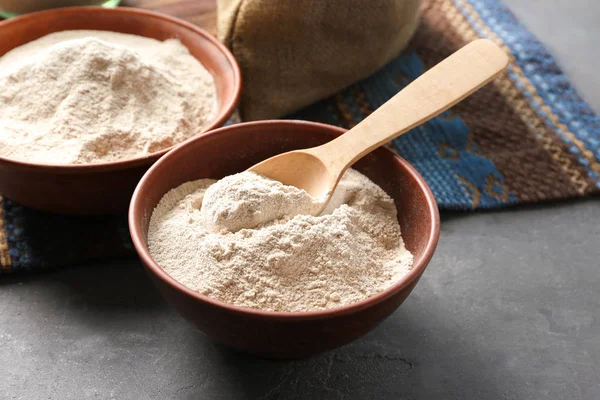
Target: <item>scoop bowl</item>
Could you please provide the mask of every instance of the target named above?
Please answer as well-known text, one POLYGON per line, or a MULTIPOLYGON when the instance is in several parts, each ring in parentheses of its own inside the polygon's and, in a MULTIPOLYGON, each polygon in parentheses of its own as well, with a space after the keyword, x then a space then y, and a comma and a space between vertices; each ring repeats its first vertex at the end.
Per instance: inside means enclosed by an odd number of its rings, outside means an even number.
POLYGON ((306 150, 297 150, 274 156, 255 165, 248 170, 260 174, 283 183, 283 184, 303 189, 315 198, 329 198, 329 181, 337 177, 330 177, 330 172, 321 160, 321 159, 306 150))
POLYGON ((252 354, 270 358, 298 358, 335 348, 359 338, 374 328, 397 308, 413 290, 433 255, 439 236, 439 217, 434 197, 422 177, 404 160, 385 148, 379 148, 361 159, 354 167, 383 188, 394 200, 398 210, 398 216, 406 246, 414 254, 414 266, 408 274, 385 291, 360 302, 334 309, 311 312, 271 312, 242 308, 213 299, 187 288, 168 275, 152 258, 147 248, 147 236, 150 218, 154 209, 164 194, 185 182, 202 178, 218 179, 245 170, 261 161, 280 153, 320 145, 342 134, 345 130, 329 125, 299 121, 261 121, 224 127, 188 141, 167 154, 148 170, 134 192, 129 211, 129 226, 133 242, 147 272, 162 296, 183 316, 195 325, 202 332, 220 342, 252 354))

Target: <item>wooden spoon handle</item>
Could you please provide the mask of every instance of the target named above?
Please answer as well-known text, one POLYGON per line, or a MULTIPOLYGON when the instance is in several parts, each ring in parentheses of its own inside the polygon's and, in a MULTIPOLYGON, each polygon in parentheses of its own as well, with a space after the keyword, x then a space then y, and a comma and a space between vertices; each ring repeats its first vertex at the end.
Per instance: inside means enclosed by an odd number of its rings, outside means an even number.
POLYGON ((432 118, 454 105, 487 83, 506 68, 508 64, 508 58, 504 51, 489 40, 479 39, 468 44, 426 72, 376 110, 367 118, 345 134, 330 142, 313 150, 323 160, 331 161, 330 166, 342 172, 356 161, 374 149, 432 118))

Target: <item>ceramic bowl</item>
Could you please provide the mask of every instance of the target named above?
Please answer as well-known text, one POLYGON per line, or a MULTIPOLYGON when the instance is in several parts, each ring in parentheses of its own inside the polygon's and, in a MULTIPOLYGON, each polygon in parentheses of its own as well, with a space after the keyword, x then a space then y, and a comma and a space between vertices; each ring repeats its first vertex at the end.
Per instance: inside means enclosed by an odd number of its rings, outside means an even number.
POLYGON ((202 178, 219 178, 242 171, 262 160, 283 152, 320 145, 343 133, 343 129, 328 125, 299 121, 263 121, 240 124, 221 128, 185 142, 162 158, 145 174, 134 193, 129 210, 129 226, 134 245, 149 275, 163 297, 178 311, 207 335, 225 344, 250 353, 270 358, 294 358, 307 356, 346 344, 369 332, 388 316, 406 299, 417 283, 434 253, 439 234, 439 215, 434 197, 422 177, 404 160, 386 148, 379 148, 362 159, 353 166, 383 188, 395 201, 398 211, 398 218, 406 245, 414 256, 414 266, 406 276, 385 291, 358 303, 330 310, 311 312, 267 312, 233 306, 188 289, 169 276, 150 256, 146 241, 150 215, 164 194, 183 183, 202 178))
MULTIPOLYGON (((161 14, 129 8, 107 9, 96 7, 73 7, 34 13, 0 22, 0 56, 14 48, 54 32, 81 29, 111 31, 138 35, 161 40, 177 37, 190 51, 213 75, 217 89, 218 111, 212 123, 203 130, 207 131, 222 126, 232 114, 239 99, 241 88, 241 76, 239 68, 232 54, 210 34, 187 22, 161 14)), ((31 163, 0 157, 0 194, 29 207, 48 211, 75 214, 92 214, 115 213, 126 211, 135 186, 147 168, 170 149, 165 149, 147 156, 115 162, 81 165, 48 165, 31 163)))

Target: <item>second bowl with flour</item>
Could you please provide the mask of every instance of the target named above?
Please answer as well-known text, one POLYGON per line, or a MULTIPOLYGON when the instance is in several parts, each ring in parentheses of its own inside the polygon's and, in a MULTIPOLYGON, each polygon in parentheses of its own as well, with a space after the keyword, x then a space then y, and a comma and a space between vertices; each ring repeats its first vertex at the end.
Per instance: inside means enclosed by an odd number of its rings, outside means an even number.
POLYGON ((187 139, 224 124, 234 111, 241 89, 240 71, 231 53, 208 33, 182 20, 141 10, 75 7, 35 13, 0 22, 0 33, 9 32, 0 47, 0 85, 3 89, 0 104, 3 114, 0 124, 0 193, 24 205, 54 212, 93 214, 124 211, 136 183, 147 168, 169 149, 187 139))

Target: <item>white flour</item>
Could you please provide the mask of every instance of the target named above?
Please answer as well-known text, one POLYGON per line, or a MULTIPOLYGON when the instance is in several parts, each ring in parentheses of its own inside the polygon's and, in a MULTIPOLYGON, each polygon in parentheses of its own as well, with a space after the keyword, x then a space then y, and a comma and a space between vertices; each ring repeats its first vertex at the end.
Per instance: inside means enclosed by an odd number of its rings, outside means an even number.
POLYGON ((54 164, 82 164, 115 161, 146 155, 174 145, 197 133, 215 117, 216 92, 212 76, 189 52, 178 40, 157 41, 153 39, 111 32, 91 31, 64 31, 47 36, 13 50, 0 59, 0 156, 31 162, 54 164))
MULTIPOLYGON (((214 180, 204 179, 186 183, 168 192, 161 200, 152 215, 148 235, 148 247, 153 258, 167 273, 187 287, 224 302, 244 307, 273 311, 310 311, 338 307, 359 301, 384 290, 405 275, 411 269, 413 257, 404 246, 396 216, 394 201, 380 188, 363 175, 350 169, 345 174, 324 214, 318 217, 300 214, 290 218, 286 217, 259 225, 254 229, 242 229, 234 233, 224 230, 216 231, 211 223, 206 221, 201 211, 203 196, 214 180)), ((290 189, 283 187, 275 197, 280 200, 290 189)))

